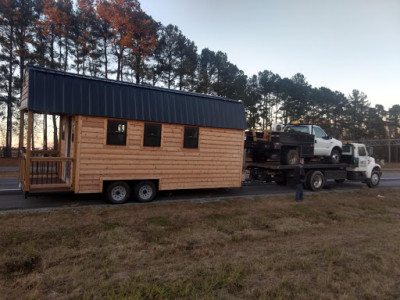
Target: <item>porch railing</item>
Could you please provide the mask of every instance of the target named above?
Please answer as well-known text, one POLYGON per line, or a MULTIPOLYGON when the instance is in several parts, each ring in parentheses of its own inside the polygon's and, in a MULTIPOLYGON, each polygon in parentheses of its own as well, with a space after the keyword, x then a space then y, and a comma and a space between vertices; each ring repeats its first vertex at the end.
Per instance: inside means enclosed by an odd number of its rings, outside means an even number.
POLYGON ((58 151, 50 151, 42 150, 40 151, 31 151, 31 156, 28 162, 25 153, 21 153, 20 158, 20 181, 24 190, 29 191, 40 189, 46 190, 47 189, 71 189, 73 181, 73 158, 67 157, 57 157, 58 151))

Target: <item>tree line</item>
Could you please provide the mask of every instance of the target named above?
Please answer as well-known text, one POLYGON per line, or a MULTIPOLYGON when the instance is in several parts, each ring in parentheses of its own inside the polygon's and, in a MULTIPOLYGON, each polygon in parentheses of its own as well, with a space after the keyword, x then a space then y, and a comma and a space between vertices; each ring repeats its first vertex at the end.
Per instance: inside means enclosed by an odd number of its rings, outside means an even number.
MULTIPOLYGON (((299 73, 290 78, 285 78, 267 69, 249 77, 227 58, 226 53, 205 48, 199 51, 195 43, 186 37, 177 26, 160 24, 141 9, 139 1, 133 0, 42 0, 0 0, 0 116, 5 124, 5 135, 7 154, 11 149, 12 128, 18 128, 18 115, 13 116, 18 110, 18 100, 21 93, 24 70, 27 63, 65 71, 70 71, 80 74, 177 89, 215 95, 243 101, 246 108, 248 128, 270 129, 273 123, 287 123, 293 120, 301 120, 321 125, 328 133, 338 138, 355 140, 368 139, 399 138, 400 116, 400 105, 393 105, 387 112, 382 105, 371 106, 366 95, 356 89, 349 95, 323 87, 317 88, 310 85, 303 74, 299 73)), ((42 119, 43 133, 43 145, 47 148, 47 115, 42 119)), ((56 116, 52 116, 53 127, 57 128, 56 116)), ((57 132, 55 128, 53 141, 57 140, 57 132)))

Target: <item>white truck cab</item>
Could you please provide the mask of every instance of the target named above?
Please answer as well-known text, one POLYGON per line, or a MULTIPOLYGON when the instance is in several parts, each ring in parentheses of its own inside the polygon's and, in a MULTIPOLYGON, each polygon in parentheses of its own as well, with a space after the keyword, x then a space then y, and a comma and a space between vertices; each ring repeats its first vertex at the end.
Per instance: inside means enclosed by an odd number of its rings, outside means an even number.
POLYGON ((334 164, 339 163, 342 151, 342 142, 338 140, 333 138, 327 134, 326 134, 324 130, 318 126, 314 125, 302 124, 291 124, 285 126, 284 131, 287 132, 294 131, 306 133, 315 135, 314 152, 314 156, 319 157, 329 157, 329 162, 334 164))
POLYGON ((343 156, 351 155, 354 161, 352 163, 347 169, 350 179, 358 179, 358 177, 365 180, 365 181, 369 187, 374 187, 378 185, 380 181, 381 171, 381 166, 375 162, 374 158, 369 156, 366 148, 364 144, 356 143, 348 143, 343 148, 343 156))

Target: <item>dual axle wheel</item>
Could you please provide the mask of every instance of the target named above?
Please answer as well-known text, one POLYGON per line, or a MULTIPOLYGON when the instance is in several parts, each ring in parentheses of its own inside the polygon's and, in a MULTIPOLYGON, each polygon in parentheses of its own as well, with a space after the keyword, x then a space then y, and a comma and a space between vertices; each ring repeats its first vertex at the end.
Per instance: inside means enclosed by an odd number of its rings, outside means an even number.
MULTIPOLYGON (((109 184, 106 189, 106 197, 107 201, 113 204, 121 204, 126 202, 130 199, 132 190, 130 185, 124 181, 117 181, 109 184)), ((140 202, 150 202, 155 198, 156 194, 156 187, 154 183, 150 181, 141 181, 133 186, 133 193, 136 200, 140 202)))

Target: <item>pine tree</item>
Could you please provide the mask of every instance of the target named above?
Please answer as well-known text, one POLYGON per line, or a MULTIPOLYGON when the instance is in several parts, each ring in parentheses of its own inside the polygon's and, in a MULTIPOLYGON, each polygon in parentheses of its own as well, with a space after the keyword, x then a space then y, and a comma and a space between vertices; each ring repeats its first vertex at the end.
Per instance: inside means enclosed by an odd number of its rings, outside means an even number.
POLYGON ((207 48, 203 49, 199 58, 198 75, 198 80, 197 84, 196 91, 200 93, 211 94, 212 92, 212 85, 215 79, 216 74, 215 57, 215 53, 207 48))
POLYGON ((348 135, 349 139, 360 140, 366 136, 366 130, 365 123, 368 117, 368 109, 370 104, 367 99, 367 95, 357 90, 353 90, 351 94, 348 98, 349 102, 348 101, 347 113, 349 128, 351 123, 351 130, 348 130, 348 135))
POLYGON ((0 92, 6 94, 0 98, 0 101, 5 102, 7 108, 6 119, 6 148, 4 153, 6 157, 11 157, 12 141, 12 123, 13 107, 17 104, 16 92, 18 92, 18 84, 16 87, 15 82, 19 80, 14 76, 18 65, 16 42, 16 38, 18 19, 18 13, 17 2, 13 1, 2 0, 0 4, 0 45, 1 49, 0 60, 1 61, 0 68, 0 92))

